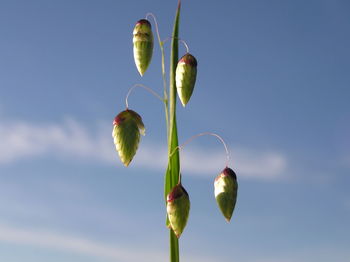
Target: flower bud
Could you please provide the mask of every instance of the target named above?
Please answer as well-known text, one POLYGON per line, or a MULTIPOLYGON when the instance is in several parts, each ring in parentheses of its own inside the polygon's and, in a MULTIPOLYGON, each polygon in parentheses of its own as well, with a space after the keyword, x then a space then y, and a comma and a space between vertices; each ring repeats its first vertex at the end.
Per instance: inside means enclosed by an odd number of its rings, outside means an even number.
POLYGON ((139 114, 132 110, 126 109, 128 110, 123 111, 117 115, 114 119, 113 124, 113 128, 112 137, 114 138, 114 142, 117 151, 121 160, 125 166, 128 166, 135 154, 137 150, 140 139, 140 134, 145 135, 145 128, 141 118, 139 114))
POLYGON ((153 35, 150 22, 145 19, 140 19, 136 24, 133 31, 133 48, 134 60, 137 68, 141 76, 143 76, 149 65, 152 57, 154 41, 153 39, 153 35))
POLYGON ((196 79, 197 71, 197 61, 195 57, 188 53, 186 53, 178 62, 176 70, 176 82, 177 92, 181 102, 184 107, 188 102, 193 92, 194 87, 196 79))
POLYGON ((184 189, 180 183, 173 188, 167 196, 167 214, 169 219, 170 225, 178 239, 183 231, 186 225, 189 215, 190 205, 189 196, 185 189, 184 189))
POLYGON ((216 200, 219 207, 222 213, 228 222, 230 221, 236 203, 238 186, 237 181, 236 175, 232 169, 226 167, 216 178, 214 184, 214 191, 216 200))

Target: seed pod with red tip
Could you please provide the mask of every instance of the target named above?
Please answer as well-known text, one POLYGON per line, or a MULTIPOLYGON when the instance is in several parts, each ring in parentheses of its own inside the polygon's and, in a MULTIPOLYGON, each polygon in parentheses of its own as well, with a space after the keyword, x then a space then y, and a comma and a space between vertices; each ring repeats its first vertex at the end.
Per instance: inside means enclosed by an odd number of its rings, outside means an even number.
POLYGON ((169 219, 170 225, 178 239, 183 231, 186 225, 189 216, 190 204, 189 196, 187 192, 180 183, 173 188, 167 196, 167 214, 169 219))
POLYGON ((125 166, 128 166, 135 154, 137 150, 140 139, 140 134, 145 135, 145 128, 141 118, 139 114, 132 110, 126 109, 128 110, 123 111, 117 115, 114 119, 112 137, 114 138, 114 142, 117 151, 121 160, 125 166))
POLYGON ((185 106, 188 102, 193 92, 194 87, 196 79, 197 71, 197 61, 195 57, 188 53, 186 53, 178 62, 176 70, 176 82, 177 92, 183 106, 185 106))
POLYGON ((153 51, 154 40, 153 39, 153 35, 150 22, 145 19, 140 19, 136 24, 133 31, 133 48, 134 60, 137 68, 141 76, 143 76, 149 65, 152 57, 153 51))
POLYGON ((226 167, 216 178, 214 184, 214 191, 216 200, 219 207, 222 213, 228 222, 229 222, 232 216, 234 208, 236 203, 238 186, 237 181, 236 175, 232 169, 226 167))

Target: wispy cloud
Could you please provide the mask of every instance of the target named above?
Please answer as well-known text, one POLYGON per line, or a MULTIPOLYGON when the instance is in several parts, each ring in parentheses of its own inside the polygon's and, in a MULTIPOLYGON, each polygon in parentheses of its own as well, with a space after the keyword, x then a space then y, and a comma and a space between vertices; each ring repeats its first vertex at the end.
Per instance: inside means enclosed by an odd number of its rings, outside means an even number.
POLYGON ((295 262, 295 260, 287 258, 259 258, 259 259, 251 261, 249 262, 295 262))
MULTIPOLYGON (((110 130, 100 130, 96 132, 92 132, 86 127, 74 120, 68 119, 59 124, 36 124, 16 121, 0 124, 0 137, 1 141, 0 154, 0 165, 13 162, 25 158, 45 155, 60 156, 73 156, 77 158, 94 160, 121 166, 114 148, 110 130)), ((280 177, 285 171, 287 164, 287 160, 281 153, 272 151, 262 152, 247 149, 235 148, 232 154, 232 161, 234 168, 241 176, 255 178, 272 179, 280 177)), ((187 172, 194 175, 203 176, 213 175, 221 171, 225 165, 225 157, 223 149, 211 149, 210 151, 203 148, 194 148, 188 147, 183 152, 181 159, 183 171, 187 172)), ((162 170, 166 167, 167 155, 166 148, 154 143, 142 143, 132 164, 133 166, 152 169, 162 170)))
POLYGON ((107 144, 107 140, 102 138, 100 134, 95 137, 90 134, 85 127, 71 119, 69 119, 60 124, 41 124, 36 125, 31 123, 19 122, 8 122, 4 124, 0 124, 0 135, 1 139, 0 158, 0 163, 8 163, 22 158, 40 156, 45 154, 72 155, 83 158, 90 157, 100 160, 107 160, 111 162, 112 158, 106 159, 106 150, 110 152, 110 145, 107 144))
MULTIPOLYGON (((93 256, 99 259, 110 259, 114 261, 127 262, 150 261, 157 262, 166 261, 168 257, 167 253, 160 250, 153 250, 145 249, 145 247, 122 247, 116 243, 105 243, 71 235, 38 229, 27 229, 15 227, 4 224, 0 224, 0 241, 12 244, 38 247, 45 249, 57 250, 65 252, 72 252, 83 255, 93 256)), ((196 262, 200 261, 205 262, 214 261, 207 257, 191 256, 187 256, 187 261, 196 262)))
MULTIPOLYGON (((239 148, 237 148, 232 154, 232 161, 233 169, 239 174, 245 177, 269 179, 273 179, 282 176, 286 168, 287 162, 285 158, 282 154, 275 152, 261 152, 239 148)), ((222 151, 216 150, 212 152, 198 148, 190 151, 185 150, 182 157, 183 169, 191 173, 198 175, 207 175, 211 177, 213 173, 218 173, 225 165, 225 156, 222 151)))
POLYGON ((35 230, 21 229, 5 225, 0 225, 0 241, 15 244, 27 245, 45 248, 55 249, 63 251, 70 251, 81 254, 93 256, 106 259, 114 259, 117 261, 133 262, 138 261, 143 261, 146 256, 149 261, 163 261, 167 258, 166 254, 159 251, 140 250, 140 252, 134 252, 134 249, 122 248, 115 245, 107 244, 94 241, 83 238, 40 230, 35 230))

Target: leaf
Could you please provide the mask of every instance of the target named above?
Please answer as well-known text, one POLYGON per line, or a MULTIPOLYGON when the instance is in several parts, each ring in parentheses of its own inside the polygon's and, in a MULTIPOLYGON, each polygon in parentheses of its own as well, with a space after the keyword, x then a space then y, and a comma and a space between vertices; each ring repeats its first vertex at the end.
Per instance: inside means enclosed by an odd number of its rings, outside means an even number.
MULTIPOLYGON (((178 60, 178 41, 181 1, 179 0, 175 18, 172 37, 170 69, 169 94, 169 131, 168 148, 169 160, 167 170, 165 176, 165 191, 164 189, 165 203, 166 201, 166 197, 172 188, 177 184, 179 177, 179 172, 180 166, 179 155, 178 151, 172 155, 172 153, 178 145, 178 139, 176 119, 176 90, 175 75, 176 67, 178 60)), ((170 262, 179 262, 179 247, 178 240, 172 229, 170 229, 170 262)), ((168 217, 167 219, 167 225, 169 222, 168 217)))

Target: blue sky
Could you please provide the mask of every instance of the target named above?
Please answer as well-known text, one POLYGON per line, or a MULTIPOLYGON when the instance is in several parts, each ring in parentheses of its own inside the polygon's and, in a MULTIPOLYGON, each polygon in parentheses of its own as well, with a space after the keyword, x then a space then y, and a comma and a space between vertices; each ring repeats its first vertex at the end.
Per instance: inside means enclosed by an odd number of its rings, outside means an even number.
MULTIPOLYGON (((299 262, 350 261, 350 192, 350 90, 350 3, 344 0, 276 1, 184 1, 181 15, 180 34, 198 60, 198 77, 193 96, 186 108, 178 107, 179 138, 181 143, 194 134, 208 131, 218 133, 226 140, 231 153, 230 166, 236 171, 239 183, 239 197, 231 224, 226 223, 216 207, 213 190, 213 179, 225 166, 225 149, 212 137, 202 137, 185 147, 181 155, 183 180, 191 200, 190 219, 180 241, 182 261, 299 262)), ((151 11, 158 18, 160 33, 163 40, 170 35, 177 1, 40 1, 0 0, 0 261, 17 262, 28 261, 107 262, 166 261, 168 256, 168 233, 164 225, 163 178, 166 162, 165 123, 162 104, 142 89, 137 89, 130 95, 129 106, 143 116, 147 135, 143 137, 136 157, 128 168, 122 166, 115 151, 111 134, 113 117, 125 108, 125 95, 132 84, 141 83, 162 93, 159 49, 156 44, 152 62, 143 79, 138 74, 132 56, 132 32, 135 22, 151 11)))

